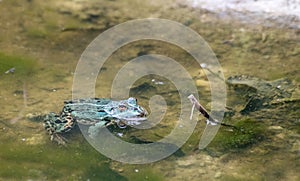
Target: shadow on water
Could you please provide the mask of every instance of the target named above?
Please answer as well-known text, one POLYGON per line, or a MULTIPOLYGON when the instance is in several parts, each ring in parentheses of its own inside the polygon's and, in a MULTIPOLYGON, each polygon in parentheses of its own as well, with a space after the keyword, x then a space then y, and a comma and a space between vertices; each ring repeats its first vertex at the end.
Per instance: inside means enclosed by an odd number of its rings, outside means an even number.
POLYGON ((2 178, 29 179, 47 179, 51 180, 65 178, 78 180, 100 180, 127 180, 110 169, 108 160, 97 152, 90 148, 90 146, 86 143, 80 144, 80 146, 76 145, 70 145, 66 148, 62 148, 55 145, 29 145, 24 143, 10 144, 5 143, 1 145, 1 151, 0 155, 1 159, 1 169, 0 174, 2 178))

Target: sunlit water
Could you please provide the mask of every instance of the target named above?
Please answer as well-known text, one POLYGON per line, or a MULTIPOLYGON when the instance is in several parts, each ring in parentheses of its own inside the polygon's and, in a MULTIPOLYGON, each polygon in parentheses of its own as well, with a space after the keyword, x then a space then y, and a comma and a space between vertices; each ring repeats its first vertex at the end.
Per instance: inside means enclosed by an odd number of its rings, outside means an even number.
POLYGON ((196 8, 203 8, 215 12, 220 13, 221 16, 232 16, 238 18, 247 22, 257 22, 257 21, 266 23, 267 24, 271 23, 267 21, 274 21, 280 24, 284 24, 285 26, 294 27, 300 28, 299 22, 300 14, 300 0, 256 0, 258 1, 248 0, 241 1, 235 0, 217 0, 213 1, 197 0, 187 0, 188 4, 196 8))
POLYGON ((269 13, 271 17, 272 16, 292 15, 300 17, 300 10, 299 12, 300 5, 300 1, 298 0, 256 0, 258 1, 248 0, 241 1, 235 0, 221 0, 209 1, 195 0, 191 0, 192 6, 204 8, 210 10, 215 10, 213 11, 220 10, 218 11, 232 10, 244 12, 248 12, 269 13))

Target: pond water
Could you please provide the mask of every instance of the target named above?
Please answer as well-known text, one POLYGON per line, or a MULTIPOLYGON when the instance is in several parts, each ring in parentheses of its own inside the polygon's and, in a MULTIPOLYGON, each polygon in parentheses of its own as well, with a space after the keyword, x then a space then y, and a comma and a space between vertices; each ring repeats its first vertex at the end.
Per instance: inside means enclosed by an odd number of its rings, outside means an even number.
MULTIPOLYGON (((98 1, 70 0, 45 2, 41 0, 18 1, 14 0, 1 0, 0 5, 0 103, 1 107, 0 116, 0 180, 300 180, 300 173, 300 66, 299 62, 300 50, 300 30, 294 27, 270 26, 241 22, 234 19, 222 19, 214 13, 198 8, 190 7, 172 0, 164 1, 152 1, 126 0, 120 1, 102 0, 98 1), (235 127, 221 126, 216 136, 205 149, 198 150, 200 138, 206 126, 204 116, 194 114, 193 121, 198 121, 188 140, 173 154, 159 161, 146 164, 127 164, 108 158, 94 149, 84 138, 78 127, 63 136, 68 140, 65 146, 50 141, 50 137, 43 128, 43 117, 50 112, 59 113, 64 105, 64 101, 72 99, 72 87, 76 66, 82 53, 92 40, 101 33, 116 25, 137 18, 163 18, 179 22, 192 29, 204 38, 218 58, 223 71, 227 86, 226 109, 224 122, 235 127)), ((110 98, 112 84, 119 70, 133 59, 143 55, 156 54, 167 56, 177 61, 189 74, 197 88, 200 102, 207 110, 211 110, 211 90, 207 76, 214 67, 201 67, 190 54, 180 47, 157 40, 140 40, 126 45, 114 52, 103 65, 95 86, 96 97, 110 98)), ((150 129, 144 129, 111 127, 110 131, 121 139, 136 144, 148 144, 167 136, 177 125, 181 108, 181 98, 176 85, 165 77, 150 74, 142 77, 134 82, 128 94, 137 98, 140 104, 150 112, 149 102, 153 96, 160 95, 166 101, 153 106, 160 107, 164 102, 167 106, 163 119, 150 129)), ((180 73, 170 71, 171 67, 165 67, 167 72, 171 72, 180 79, 180 73)), ((135 71, 130 71, 127 76, 134 75, 135 71)))

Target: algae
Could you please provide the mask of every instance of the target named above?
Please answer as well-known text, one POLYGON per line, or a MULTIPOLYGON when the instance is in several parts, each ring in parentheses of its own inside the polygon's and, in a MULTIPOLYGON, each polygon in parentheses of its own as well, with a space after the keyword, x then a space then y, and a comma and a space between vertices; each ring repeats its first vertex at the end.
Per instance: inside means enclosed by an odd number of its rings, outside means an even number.
POLYGON ((20 78, 25 79, 33 75, 37 71, 38 67, 38 62, 35 60, 26 56, 8 55, 0 52, 0 72, 2 75, 6 73, 7 74, 12 74, 17 77, 20 78), (13 67, 14 69, 14 71, 10 72, 8 70, 12 69, 13 67))
POLYGON ((27 30, 27 34, 29 37, 30 38, 46 38, 48 35, 48 33, 46 29, 45 28, 41 28, 40 27, 36 28, 31 28, 27 30))
POLYGON ((131 180, 142 180, 157 181, 161 181, 165 180, 163 176, 161 175, 159 175, 151 170, 151 168, 149 168, 147 169, 135 170, 133 173, 128 175, 128 179, 131 180))
POLYGON ((87 180, 112 181, 118 180, 119 181, 124 181, 129 180, 119 174, 115 172, 110 169, 108 164, 102 164, 100 165, 93 165, 89 167, 88 166, 86 171, 81 178, 83 179, 81 180, 87 180))
POLYGON ((241 151, 248 147, 249 147, 263 140, 266 136, 265 132, 266 126, 262 123, 252 119, 248 118, 245 118, 232 125, 236 128, 228 130, 227 128, 221 128, 217 135, 216 136, 207 149, 210 151, 215 152, 223 153, 235 151, 241 151))
POLYGON ((57 179, 63 177, 67 179, 77 179, 81 178, 84 179, 111 180, 115 179, 126 180, 121 176, 110 169, 109 168, 109 164, 108 159, 101 155, 86 143, 84 144, 69 144, 67 148, 59 148, 52 143, 46 147, 43 145, 26 145, 18 143, 13 145, 5 143, 1 145, 0 157, 1 161, 0 172, 0 178, 13 179, 28 179, 32 178, 41 179, 57 179))

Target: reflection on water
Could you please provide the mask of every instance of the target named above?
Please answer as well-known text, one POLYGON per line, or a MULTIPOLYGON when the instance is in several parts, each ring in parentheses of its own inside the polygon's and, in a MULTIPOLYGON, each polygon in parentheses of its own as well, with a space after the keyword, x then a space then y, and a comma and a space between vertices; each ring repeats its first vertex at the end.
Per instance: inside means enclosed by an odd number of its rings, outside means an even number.
POLYGON ((227 0, 223 1, 219 0, 212 1, 192 0, 192 5, 195 6, 199 6, 203 8, 215 11, 216 10, 221 10, 223 11, 227 9, 228 10, 255 12, 262 13, 269 13, 274 16, 291 15, 300 16, 300 12, 298 11, 300 7, 300 2, 297 0, 272 0, 274 1, 264 0, 255 1, 249 0, 240 1, 234 0, 227 0))
POLYGON ((206 9, 210 11, 218 13, 220 17, 227 18, 225 17, 236 18, 245 23, 249 23, 270 25, 274 25, 274 22, 278 27, 278 25, 291 27, 296 28, 300 28, 299 24, 300 20, 300 10, 299 12, 300 4, 300 0, 271 0, 273 1, 265 0, 245 0, 241 1, 233 0, 217 0, 213 1, 197 0, 186 0, 187 4, 193 7, 206 9))
MULTIPOLYGON (((0 180, 85 180, 236 180, 299 180, 300 138, 300 118, 299 63, 300 45, 299 29, 268 28, 261 26, 248 27, 231 22, 227 24, 210 17, 210 13, 202 12, 181 5, 171 4, 167 0, 164 5, 158 1, 111 1, 56 1, 46 2, 38 0, 32 1, 4 1, 0 1, 0 23, 4 26, 0 30, 0 106, 0 143, 0 180), (199 33, 210 45, 221 63, 226 79, 231 76, 245 74, 251 77, 259 77, 259 83, 254 85, 244 82, 240 79, 235 80, 236 85, 228 84, 227 109, 225 122, 236 126, 238 129, 223 127, 212 143, 205 150, 197 150, 199 139, 205 127, 204 119, 200 116, 195 130, 187 142, 171 156, 156 163, 141 165, 124 164, 108 159, 96 151, 88 144, 77 129, 65 135, 68 141, 67 146, 63 147, 51 142, 42 125, 43 116, 50 112, 59 112, 63 106, 63 101, 71 98, 72 80, 77 61, 85 48, 98 34, 114 25, 136 17, 158 17, 170 19, 183 23, 199 33), (289 80, 281 85, 272 86, 274 80, 289 80), (240 111, 247 108, 247 112, 242 115, 240 111), (260 105, 259 109, 252 109, 254 106, 260 105), (11 73, 4 73, 13 68, 11 73), (260 85, 266 86, 262 91, 260 85)), ((110 87, 118 70, 130 60, 139 56, 149 54, 161 54, 172 58, 182 65, 190 74, 198 88, 201 104, 210 111, 210 88, 204 71, 190 55, 179 47, 162 42, 142 40, 125 46, 116 51, 103 66, 96 84, 96 97, 110 97, 110 87)), ((124 140, 139 144, 146 144, 160 139, 169 134, 177 123, 180 107, 180 98, 175 86, 169 81, 160 76, 150 75, 136 81, 129 94, 138 98, 140 104, 149 109, 148 104, 151 97, 158 94, 164 98, 167 108, 163 119, 151 129, 112 129, 111 131, 124 140)))

